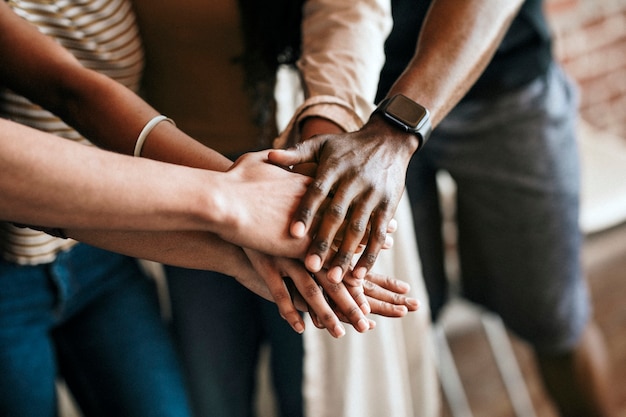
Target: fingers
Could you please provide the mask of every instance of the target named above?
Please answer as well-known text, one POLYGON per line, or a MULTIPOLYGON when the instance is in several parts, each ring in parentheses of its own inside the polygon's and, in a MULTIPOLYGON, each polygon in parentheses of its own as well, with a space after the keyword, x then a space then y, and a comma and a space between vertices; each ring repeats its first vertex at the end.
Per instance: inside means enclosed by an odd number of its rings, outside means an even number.
POLYGON ((318 328, 326 328, 333 337, 339 338, 345 334, 345 330, 339 319, 329 304, 317 282, 304 267, 300 262, 293 261, 284 264, 283 273, 287 275, 292 279, 294 286, 307 304, 312 317, 315 316, 316 320, 314 323, 318 328))
MULTIPOLYGON (((330 191, 330 185, 327 185, 326 178, 317 178, 309 187, 305 195, 302 199, 291 223, 290 230, 291 235, 297 238, 304 237, 310 227, 315 214, 330 191)), ((321 141, 313 139, 298 143, 295 147, 285 150, 271 150, 268 154, 268 160, 273 163, 284 166, 292 166, 306 163, 317 162, 319 151, 322 145, 321 141)))
POLYGON ((288 149, 275 149, 269 150, 267 157, 270 162, 284 167, 296 165, 308 162, 316 162, 317 151, 319 147, 315 140, 311 140, 300 143, 293 147, 288 149))
POLYGON ((363 252, 360 256, 355 266, 353 273, 356 277, 363 279, 367 273, 372 269, 380 251, 387 243, 387 235, 388 225, 393 219, 394 210, 387 201, 380 204, 371 220, 371 228, 368 243, 363 252))
POLYGON ((417 299, 403 295, 409 292, 409 285, 402 281, 378 274, 373 274, 369 273, 364 281, 363 286, 364 292, 371 307, 372 313, 388 317, 401 317, 412 311, 416 311, 419 307, 419 303, 417 299))
MULTIPOLYGON (((321 174, 312 181, 303 197, 301 198, 300 203, 295 213, 290 229, 292 236, 299 238, 304 236, 310 228, 317 212, 322 207, 330 192, 334 180, 325 174, 321 174)), ((326 210, 342 210, 342 208, 331 202, 326 210)), ((324 263, 322 262, 312 264, 313 271, 319 270, 324 263), (319 265, 315 269, 314 265, 319 265)), ((328 250, 328 246, 320 247, 320 251, 324 251, 328 250)), ((323 220, 326 221, 326 213, 323 220)), ((327 246, 329 242, 325 240, 327 246)))
MULTIPOLYGON (((353 197, 348 190, 339 190, 330 200, 328 204, 324 207, 323 216, 314 236, 305 259, 305 263, 308 269, 316 273, 323 267, 332 248, 335 237, 342 228, 350 206, 350 202, 353 197)), ((354 235, 348 233, 350 228, 355 228, 361 230, 361 236, 365 233, 367 225, 367 219, 364 222, 352 225, 348 225, 343 232, 342 242, 341 246, 345 246, 345 239, 354 235)), ((350 245, 354 246, 353 251, 360 243, 361 237, 355 242, 350 241, 350 245)), ((339 283, 343 274, 339 271, 339 276, 332 280, 339 283)), ((336 258, 343 255, 338 252, 333 256, 336 258)), ((352 256, 344 260, 349 263, 352 256)))
MULTIPOLYGON (((367 251, 372 241, 372 232, 377 230, 370 227, 368 232, 368 224, 370 220, 370 214, 375 207, 373 199, 369 198, 365 199, 355 204, 347 220, 347 225, 344 232, 343 239, 336 253, 332 258, 330 262, 329 275, 329 279, 334 282, 341 281, 350 267, 354 254, 359 250, 359 246, 364 238, 365 234, 369 233, 368 243, 363 250, 367 251)), ((381 236, 384 245, 386 238, 386 227, 384 232, 381 236)), ((358 278, 363 278, 364 274, 358 278)))
MULTIPOLYGON (((275 264, 273 258, 247 251, 248 256, 253 262, 258 273, 262 276, 263 280, 269 291, 273 300, 277 306, 280 314, 290 325, 294 331, 300 334, 304 332, 305 328, 305 324, 298 310, 294 301, 293 291, 290 291, 290 286, 294 286, 291 280, 286 281, 275 264)), ((301 310, 306 310, 306 304, 302 303, 301 298, 295 301, 300 303, 301 310)))
POLYGON ((358 331, 362 333, 371 328, 370 320, 364 315, 368 313, 370 309, 366 298, 360 286, 347 289, 343 282, 336 283, 329 281, 325 270, 324 270, 315 274, 316 279, 324 291, 330 302, 334 305, 334 309, 340 318, 343 316, 344 320, 349 323, 358 331))

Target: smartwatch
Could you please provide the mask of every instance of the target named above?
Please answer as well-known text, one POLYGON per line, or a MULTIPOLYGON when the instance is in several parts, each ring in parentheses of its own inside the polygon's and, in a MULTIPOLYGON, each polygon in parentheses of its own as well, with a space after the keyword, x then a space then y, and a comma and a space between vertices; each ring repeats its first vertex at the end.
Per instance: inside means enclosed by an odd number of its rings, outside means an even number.
POLYGON ((417 150, 421 149, 428 139, 432 130, 429 111, 424 107, 405 96, 401 94, 397 94, 382 101, 372 114, 381 114, 383 118, 393 125, 402 129, 403 131, 414 134, 419 138, 419 142, 417 150))

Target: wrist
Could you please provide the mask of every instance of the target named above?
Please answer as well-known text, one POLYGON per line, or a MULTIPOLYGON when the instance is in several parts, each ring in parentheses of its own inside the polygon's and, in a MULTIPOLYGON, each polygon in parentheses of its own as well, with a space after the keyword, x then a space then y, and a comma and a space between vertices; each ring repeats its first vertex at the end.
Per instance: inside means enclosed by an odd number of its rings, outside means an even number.
POLYGON ((379 115, 390 125, 397 129, 398 131, 410 133, 416 136, 418 140, 418 145, 417 150, 424 146, 430 136, 432 129, 429 111, 424 107, 410 98, 402 94, 396 94, 382 100, 372 115, 379 115))
POLYGON ((306 140, 316 135, 323 134, 337 134, 345 132, 340 126, 329 119, 328 119, 322 117, 312 116, 304 119, 301 123, 300 128, 300 132, 301 140, 306 140))
POLYGON ((182 198, 185 215, 195 223, 194 227, 199 230, 211 232, 223 237, 229 230, 233 230, 237 225, 237 216, 234 212, 229 198, 230 194, 226 179, 227 174, 222 172, 199 170, 200 176, 198 182, 188 182, 190 195, 188 199, 182 198))
POLYGON ((420 138, 415 134, 411 132, 402 131, 391 125, 385 120, 383 115, 377 113, 373 113, 363 129, 369 131, 370 133, 394 140, 399 148, 404 149, 412 156, 417 151, 420 146, 420 138))

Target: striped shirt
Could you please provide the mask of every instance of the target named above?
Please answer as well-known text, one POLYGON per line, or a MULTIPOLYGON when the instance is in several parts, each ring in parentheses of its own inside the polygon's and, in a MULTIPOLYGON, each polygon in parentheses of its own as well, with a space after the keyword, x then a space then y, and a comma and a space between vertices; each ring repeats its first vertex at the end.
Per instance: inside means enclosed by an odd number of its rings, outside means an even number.
MULTIPOLYGON (((137 92, 143 67, 143 52, 131 4, 126 0, 8 0, 8 3, 17 14, 34 25, 43 33, 53 37, 68 50, 86 67, 101 72, 137 92)), ((70 239, 60 239, 32 229, 20 228, 8 223, 0 223, 0 247, 4 259, 24 265, 32 265, 53 262, 57 253, 73 246, 76 242, 70 239)), ((77 132, 68 126, 57 117, 8 90, 0 90, 0 116, 64 138, 86 144, 91 144, 77 132)))

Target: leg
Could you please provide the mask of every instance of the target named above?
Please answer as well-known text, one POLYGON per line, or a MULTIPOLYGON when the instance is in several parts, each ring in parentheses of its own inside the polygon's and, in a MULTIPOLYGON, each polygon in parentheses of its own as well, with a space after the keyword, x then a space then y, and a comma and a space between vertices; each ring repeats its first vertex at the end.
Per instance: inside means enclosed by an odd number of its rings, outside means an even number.
POLYGON ((171 300, 174 334, 181 353, 194 410, 196 416, 247 417, 252 415, 256 368, 260 344, 264 333, 258 308, 258 297, 236 282, 234 278, 211 272, 190 270, 172 267, 166 267, 171 300))
POLYGON ((60 254, 55 264, 54 273, 59 277, 65 276, 68 296, 64 307, 69 318, 55 330, 54 335, 58 348, 60 367, 70 389, 86 416, 114 416, 186 417, 190 416, 181 370, 175 352, 173 342, 161 318, 155 284, 139 270, 136 260, 84 245, 79 245, 67 253, 60 254))
POLYGON ((276 390, 278 406, 282 417, 303 417, 304 411, 302 386, 303 378, 303 361, 304 351, 302 335, 295 333, 284 319, 279 315, 275 304, 265 300, 260 300, 261 309, 271 348, 271 357, 270 362, 273 384, 276 390))
POLYGON ((522 90, 508 94, 487 103, 471 103, 461 108, 448 126, 452 132, 446 162, 458 186, 458 212, 459 240, 464 292, 469 299, 482 304, 500 315, 508 327, 530 343, 537 353, 548 390, 565 416, 569 416, 569 399, 574 398, 586 403, 587 415, 602 416, 610 415, 606 400, 609 387, 603 345, 597 341, 580 260, 581 235, 578 226, 579 172, 575 133, 575 104, 570 87, 559 70, 554 67, 547 75, 522 90), (455 133, 454 128, 464 125, 468 127, 455 133))
POLYGON ((560 355, 554 355, 537 353, 540 370, 546 386, 552 397, 558 405, 561 415, 569 417, 600 416, 613 416, 617 414, 613 407, 613 400, 607 376, 609 372, 603 337, 597 326, 591 321, 586 327, 578 343, 573 351, 560 355))
POLYGON ((0 415, 5 416, 36 417, 53 417, 57 415, 57 403, 55 389, 55 379, 57 371, 54 348, 49 333, 54 321, 55 294, 44 267, 19 266, 0 260, 0 370, 0 415))
POLYGON ((407 174, 407 192, 410 200, 414 223, 414 227, 425 285, 428 292, 432 320, 436 321, 448 298, 448 279, 445 272, 444 255, 444 245, 442 233, 442 217, 436 180, 437 170, 432 161, 432 157, 437 151, 437 145, 435 140, 418 154, 412 158, 407 174))

